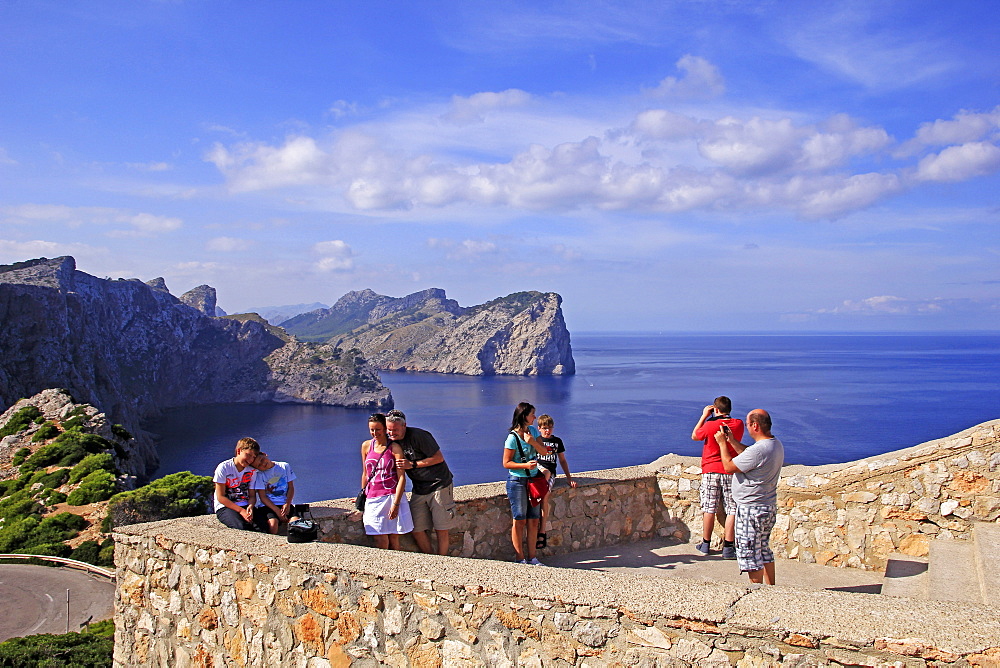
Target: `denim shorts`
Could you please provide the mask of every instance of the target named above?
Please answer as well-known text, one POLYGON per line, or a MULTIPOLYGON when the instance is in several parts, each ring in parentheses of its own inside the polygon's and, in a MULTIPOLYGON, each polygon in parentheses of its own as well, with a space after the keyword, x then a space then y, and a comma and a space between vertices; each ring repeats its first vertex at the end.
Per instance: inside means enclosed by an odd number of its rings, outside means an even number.
POLYGON ((530 478, 526 477, 510 475, 506 484, 506 489, 511 508, 512 515, 514 520, 536 519, 540 518, 541 510, 541 504, 532 506, 528 499, 527 484, 530 478))

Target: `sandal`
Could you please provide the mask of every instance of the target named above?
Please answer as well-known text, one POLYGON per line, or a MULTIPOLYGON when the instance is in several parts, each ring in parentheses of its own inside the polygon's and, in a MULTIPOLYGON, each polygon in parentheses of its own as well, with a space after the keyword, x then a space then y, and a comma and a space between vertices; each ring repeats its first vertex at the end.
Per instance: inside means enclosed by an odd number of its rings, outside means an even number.
POLYGON ((547 534, 544 532, 538 532, 537 536, 536 545, 536 549, 542 549, 547 547, 547 534))

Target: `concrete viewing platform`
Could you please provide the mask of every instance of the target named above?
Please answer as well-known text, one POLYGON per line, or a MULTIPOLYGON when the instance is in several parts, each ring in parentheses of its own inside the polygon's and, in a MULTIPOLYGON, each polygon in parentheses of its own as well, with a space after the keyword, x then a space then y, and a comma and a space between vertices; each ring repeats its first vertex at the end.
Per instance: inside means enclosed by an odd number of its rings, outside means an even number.
MULTIPOLYGON (((546 556, 543 549, 539 551, 539 558, 546 566, 589 570, 622 574, 635 573, 708 582, 727 582, 745 585, 749 583, 747 575, 740 572, 736 561, 723 559, 717 550, 706 557, 696 550, 694 544, 671 540, 651 540, 598 548, 574 553, 546 556)), ((881 594, 883 575, 879 572, 848 568, 839 568, 805 563, 795 560, 775 558, 776 582, 782 586, 873 594, 881 594)))

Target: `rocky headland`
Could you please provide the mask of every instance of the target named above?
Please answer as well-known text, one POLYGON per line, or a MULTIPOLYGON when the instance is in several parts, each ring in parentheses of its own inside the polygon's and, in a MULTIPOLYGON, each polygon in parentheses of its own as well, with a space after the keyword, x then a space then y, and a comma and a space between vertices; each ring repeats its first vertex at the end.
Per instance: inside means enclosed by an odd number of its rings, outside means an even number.
POLYGON ((303 340, 324 341, 343 349, 357 348, 377 369, 393 371, 420 371, 480 375, 567 375, 576 373, 570 339, 561 310, 562 299, 557 293, 519 292, 476 306, 462 307, 441 289, 432 288, 400 298, 380 295, 371 290, 352 292, 345 295, 331 307, 302 314, 281 323, 283 329, 303 340))
MULTIPOLYGON (((216 317, 215 289, 201 285, 179 299, 169 292, 162 278, 145 283, 138 279, 101 279, 77 270, 73 257, 34 260, 0 267, 0 322, 0 410, 49 388, 65 388, 76 401, 90 404, 138 436, 130 448, 142 442, 140 423, 166 409, 200 404, 281 401, 315 402, 346 406, 384 408, 392 405, 391 395, 359 352, 341 354, 333 347, 300 342, 256 317, 216 317)), ((158 464, 153 449, 143 446, 139 455, 144 466, 130 467, 139 474, 152 472, 158 464)))

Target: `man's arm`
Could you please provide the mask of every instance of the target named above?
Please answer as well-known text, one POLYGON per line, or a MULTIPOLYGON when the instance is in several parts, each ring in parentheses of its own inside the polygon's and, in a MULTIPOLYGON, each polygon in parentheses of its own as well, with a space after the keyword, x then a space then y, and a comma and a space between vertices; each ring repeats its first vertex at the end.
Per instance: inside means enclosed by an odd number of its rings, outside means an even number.
POLYGON ((401 459, 397 459, 397 467, 406 470, 417 468, 424 468, 444 462, 443 453, 439 450, 429 457, 422 459, 414 460, 410 460, 404 457, 401 459))
POLYGON ((703 440, 703 437, 698 437, 698 432, 702 427, 707 419, 714 412, 714 405, 709 405, 704 408, 701 416, 694 428, 691 435, 691 439, 695 441, 703 440))
POLYGON ((732 439, 727 431, 720 429, 715 435, 715 439, 719 446, 720 454, 723 466, 726 473, 744 473, 735 464, 727 446, 733 447, 739 453, 746 449, 742 444, 732 439))

